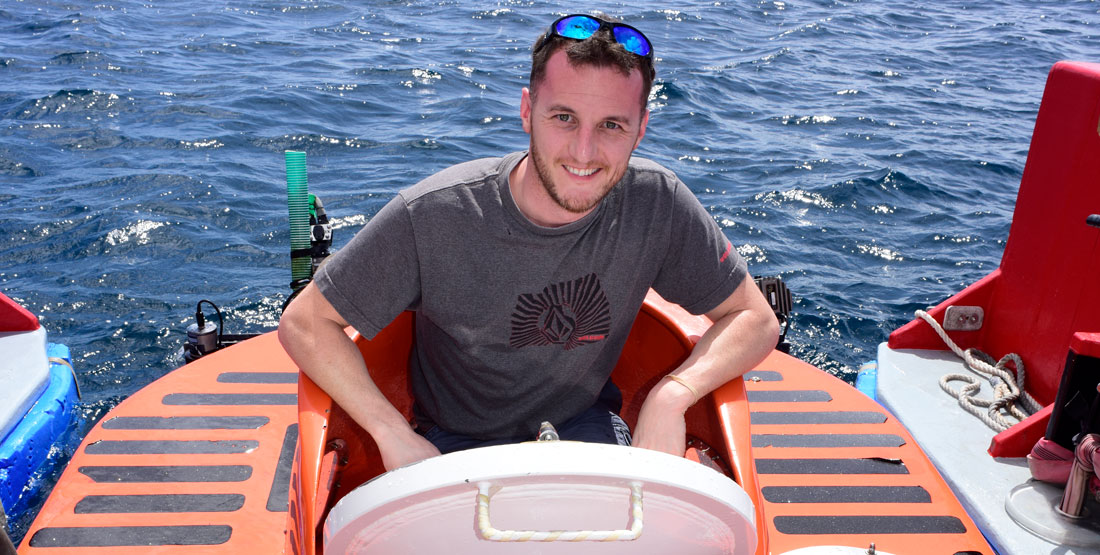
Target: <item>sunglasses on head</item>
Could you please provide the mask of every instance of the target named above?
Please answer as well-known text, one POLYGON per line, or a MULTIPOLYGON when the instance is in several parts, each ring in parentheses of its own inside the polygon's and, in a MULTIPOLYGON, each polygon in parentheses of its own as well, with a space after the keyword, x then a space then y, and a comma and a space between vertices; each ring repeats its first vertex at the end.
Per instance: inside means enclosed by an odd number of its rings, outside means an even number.
POLYGON ((576 40, 584 40, 592 36, 601 29, 609 29, 616 42, 623 46, 626 50, 641 57, 652 58, 652 48, 650 42, 641 31, 629 25, 607 21, 593 16, 580 14, 573 14, 559 18, 551 24, 546 34, 546 39, 554 35, 576 40))

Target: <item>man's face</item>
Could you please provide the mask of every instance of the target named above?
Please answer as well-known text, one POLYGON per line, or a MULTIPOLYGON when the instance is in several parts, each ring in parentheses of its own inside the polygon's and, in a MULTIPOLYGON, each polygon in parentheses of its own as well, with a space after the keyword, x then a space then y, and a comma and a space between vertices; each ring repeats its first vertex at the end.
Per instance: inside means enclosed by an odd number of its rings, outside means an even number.
POLYGON ((545 75, 534 92, 524 89, 521 101, 521 114, 524 130, 531 135, 530 157, 543 188, 556 207, 576 216, 590 212, 624 175, 631 154, 644 135, 648 117, 641 100, 643 80, 639 71, 635 70, 627 77, 616 68, 601 68, 587 65, 575 67, 570 64, 564 51, 558 50, 548 61, 545 75))

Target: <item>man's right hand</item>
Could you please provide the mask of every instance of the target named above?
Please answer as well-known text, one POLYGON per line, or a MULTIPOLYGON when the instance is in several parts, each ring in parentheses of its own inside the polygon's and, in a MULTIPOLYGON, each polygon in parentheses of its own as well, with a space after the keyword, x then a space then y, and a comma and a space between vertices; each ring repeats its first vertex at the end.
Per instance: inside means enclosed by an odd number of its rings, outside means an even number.
POLYGON ((320 292, 314 283, 310 283, 284 311, 278 331, 279 338, 284 348, 300 369, 378 443, 386 471, 440 454, 437 448, 412 429, 404 415, 391 404, 373 382, 357 347, 344 331, 348 324, 320 292))
POLYGON ((376 431, 372 436, 378 445, 382 457, 382 461, 386 471, 393 470, 429 458, 440 455, 440 451, 433 444, 410 428, 406 426, 404 430, 393 430, 392 434, 376 431))

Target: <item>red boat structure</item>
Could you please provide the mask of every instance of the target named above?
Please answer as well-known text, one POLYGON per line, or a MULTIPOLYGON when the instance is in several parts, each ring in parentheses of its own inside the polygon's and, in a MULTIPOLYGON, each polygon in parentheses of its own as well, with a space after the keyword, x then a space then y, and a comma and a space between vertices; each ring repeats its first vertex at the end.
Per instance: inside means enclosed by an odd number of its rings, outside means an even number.
MULTIPOLYGON (((1056 461, 1043 451, 1059 450, 1063 474, 1069 474, 1076 445, 1089 432, 1100 432, 1097 385, 1100 380, 1100 238, 1100 112, 1100 64, 1060 62, 1051 70, 1039 111, 1011 225, 1000 266, 984 278, 926 312, 942 331, 920 317, 892 333, 878 351, 878 398, 901 419, 952 486, 1001 554, 1100 553, 1100 509, 1092 493, 1077 491, 1078 515, 1067 515, 1060 508, 1064 487, 1031 479, 1044 476, 1056 461), (974 396, 992 401, 998 378, 972 370, 947 346, 944 336, 961 350, 976 349, 998 359, 1012 353, 1021 363, 1006 364, 1023 387, 1016 403, 1022 406, 1028 394, 1038 410, 1001 424, 996 430, 959 407, 963 403, 944 393, 939 381, 949 374, 967 376, 983 389, 974 396), (1045 437, 1044 447, 1032 454, 1033 447, 1045 437)), ((978 416, 1008 412, 981 408, 978 416)), ((1078 486, 1088 486, 1082 467, 1078 486)), ((961 380, 951 379, 950 387, 958 391, 961 380)))

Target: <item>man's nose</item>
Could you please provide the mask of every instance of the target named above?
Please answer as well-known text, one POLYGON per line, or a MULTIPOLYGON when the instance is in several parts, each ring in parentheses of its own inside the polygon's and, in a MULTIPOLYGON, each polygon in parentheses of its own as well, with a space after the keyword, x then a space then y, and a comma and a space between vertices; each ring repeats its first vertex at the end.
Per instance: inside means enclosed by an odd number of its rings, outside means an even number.
POLYGON ((594 130, 587 128, 580 128, 576 134, 572 143, 572 150, 571 154, 577 163, 582 163, 590 161, 594 156, 596 148, 596 139, 594 130))

